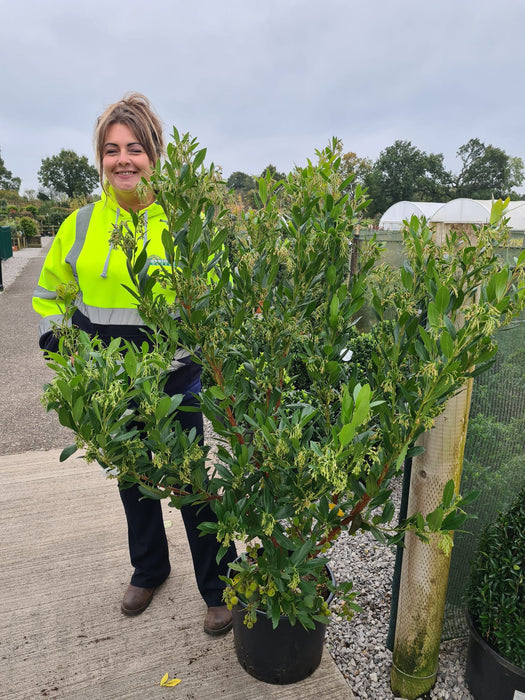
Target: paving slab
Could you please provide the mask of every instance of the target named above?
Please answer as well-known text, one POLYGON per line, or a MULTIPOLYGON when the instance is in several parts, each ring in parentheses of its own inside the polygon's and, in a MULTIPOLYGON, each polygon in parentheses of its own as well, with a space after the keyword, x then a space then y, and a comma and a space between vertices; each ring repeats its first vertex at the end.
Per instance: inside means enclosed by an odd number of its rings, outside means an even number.
POLYGON ((52 376, 37 345, 37 317, 31 307, 31 298, 49 241, 43 249, 16 252, 5 271, 6 290, 0 293, 0 356, 2 360, 0 391, 0 696, 9 700, 33 700, 37 698, 61 698, 85 700, 213 699, 252 700, 268 699, 321 700, 335 697, 353 699, 350 688, 326 649, 319 669, 307 680, 288 686, 274 686, 255 680, 242 669, 235 656, 232 634, 214 640, 201 629, 206 608, 196 589, 189 550, 179 512, 164 503, 172 569, 171 577, 156 593, 153 602, 143 614, 133 619, 120 614, 120 601, 131 575, 125 519, 115 480, 107 480, 99 467, 74 456, 60 464, 60 449, 74 441, 71 432, 59 424, 55 412, 45 413, 40 401, 43 386, 52 376), (182 680, 175 688, 160 687, 160 681, 165 673, 182 680))
POLYGON ((328 652, 324 651, 321 665, 311 677, 294 685, 280 686, 259 682, 244 671, 236 659, 232 634, 217 639, 207 636, 201 627, 206 608, 196 589, 187 542, 179 512, 163 502, 173 574, 157 592, 151 605, 142 615, 131 619, 120 613, 120 600, 131 576, 125 520, 115 480, 107 480, 99 467, 74 456, 60 464, 58 449, 0 456, 0 591, 0 697, 8 699, 61 698, 89 700, 210 699, 225 698, 233 700, 354 698, 352 692, 328 652), (160 681, 165 673, 182 680, 175 688, 160 687, 160 681))

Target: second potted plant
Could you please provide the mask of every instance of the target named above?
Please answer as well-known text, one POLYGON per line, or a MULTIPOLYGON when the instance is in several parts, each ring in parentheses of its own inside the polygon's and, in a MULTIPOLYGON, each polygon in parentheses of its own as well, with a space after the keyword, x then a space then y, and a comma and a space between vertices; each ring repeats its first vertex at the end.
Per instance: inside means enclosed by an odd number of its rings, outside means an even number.
POLYGON ((472 563, 470 584, 467 590, 467 618, 469 630, 469 643, 466 674, 467 683, 476 700, 514 700, 516 691, 525 693, 525 487, 509 509, 501 514, 483 530, 476 555, 472 563))

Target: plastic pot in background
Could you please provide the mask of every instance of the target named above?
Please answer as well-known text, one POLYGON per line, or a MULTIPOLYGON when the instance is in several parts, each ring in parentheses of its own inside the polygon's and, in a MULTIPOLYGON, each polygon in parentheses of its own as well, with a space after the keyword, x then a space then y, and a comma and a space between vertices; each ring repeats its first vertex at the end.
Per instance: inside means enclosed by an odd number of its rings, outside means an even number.
POLYGON ((469 613, 467 611, 467 620, 469 631, 469 640, 466 665, 466 682, 475 700, 519 700, 525 697, 525 670, 514 665, 498 654, 479 634, 469 613))

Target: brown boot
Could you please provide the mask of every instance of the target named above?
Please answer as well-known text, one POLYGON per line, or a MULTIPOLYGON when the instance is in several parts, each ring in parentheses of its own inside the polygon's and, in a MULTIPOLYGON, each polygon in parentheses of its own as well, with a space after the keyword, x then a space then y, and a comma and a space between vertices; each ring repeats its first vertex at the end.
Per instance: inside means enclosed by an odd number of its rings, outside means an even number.
POLYGON ((142 588, 129 584, 122 601, 121 608, 122 613, 129 616, 133 616, 138 615, 146 609, 152 600, 154 594, 155 588, 142 588))
POLYGON ((220 636, 228 632, 232 626, 232 612, 224 605, 219 606, 209 606, 204 623, 204 631, 211 636, 220 636))

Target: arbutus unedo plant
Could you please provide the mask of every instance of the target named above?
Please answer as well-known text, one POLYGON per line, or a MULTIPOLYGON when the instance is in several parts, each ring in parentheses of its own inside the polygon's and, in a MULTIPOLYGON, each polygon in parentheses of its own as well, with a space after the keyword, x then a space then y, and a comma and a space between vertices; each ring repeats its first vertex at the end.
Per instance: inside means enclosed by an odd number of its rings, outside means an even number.
MULTIPOLYGON (((467 234, 452 233, 438 246, 424 220, 412 219, 404 230, 405 267, 376 274, 380 248, 374 241, 360 253, 359 271, 351 275, 349 263, 355 228, 368 202, 358 185, 351 197, 339 170, 336 140, 282 181, 258 180, 259 208, 245 212, 234 211, 214 166, 204 167, 205 152, 191 136, 174 131, 165 162, 157 164, 150 181, 166 217, 163 260, 152 260, 139 234, 130 245, 129 233, 113 231, 112 241, 126 252, 130 277, 128 288, 149 331, 149 342, 140 347, 116 341, 107 347, 83 334, 61 341, 61 352, 49 356, 56 376, 46 390, 44 401, 76 435, 76 444, 63 451, 64 459, 79 448, 125 486, 137 482, 146 497, 170 499, 172 505, 209 502, 218 520, 201 526, 220 540, 222 556, 232 540, 244 542, 248 553, 232 566, 224 598, 229 606, 241 598, 247 606, 246 623, 253 624, 256 608, 265 610, 276 627, 282 614, 310 629, 316 621, 328 621, 330 612, 320 591, 325 585, 338 595, 343 613, 350 615, 358 608, 350 580, 332 584, 325 576, 326 553, 341 532, 365 529, 386 545, 399 543, 408 529, 423 539, 437 532, 445 549, 452 545, 451 533, 463 525, 468 497, 462 498, 450 481, 436 510, 417 514, 394 526, 391 481, 402 470, 405 459, 421 452, 415 442, 469 377, 489 367, 496 351, 490 334, 524 308, 524 254, 512 268, 500 262, 494 248, 507 234, 501 221, 505 202, 495 203, 491 224, 477 228, 472 242, 467 234), (192 434, 183 434, 175 416, 182 397, 169 397, 162 391, 172 358, 181 347, 202 365, 206 381, 197 403, 215 431, 218 447, 213 454, 192 434), (348 349, 355 340, 356 324, 366 297, 371 298, 378 324, 367 362, 353 368, 348 349), (300 391, 294 385, 298 361, 303 373, 300 391)), ((140 231, 140 215, 133 214, 135 229, 140 231)))

